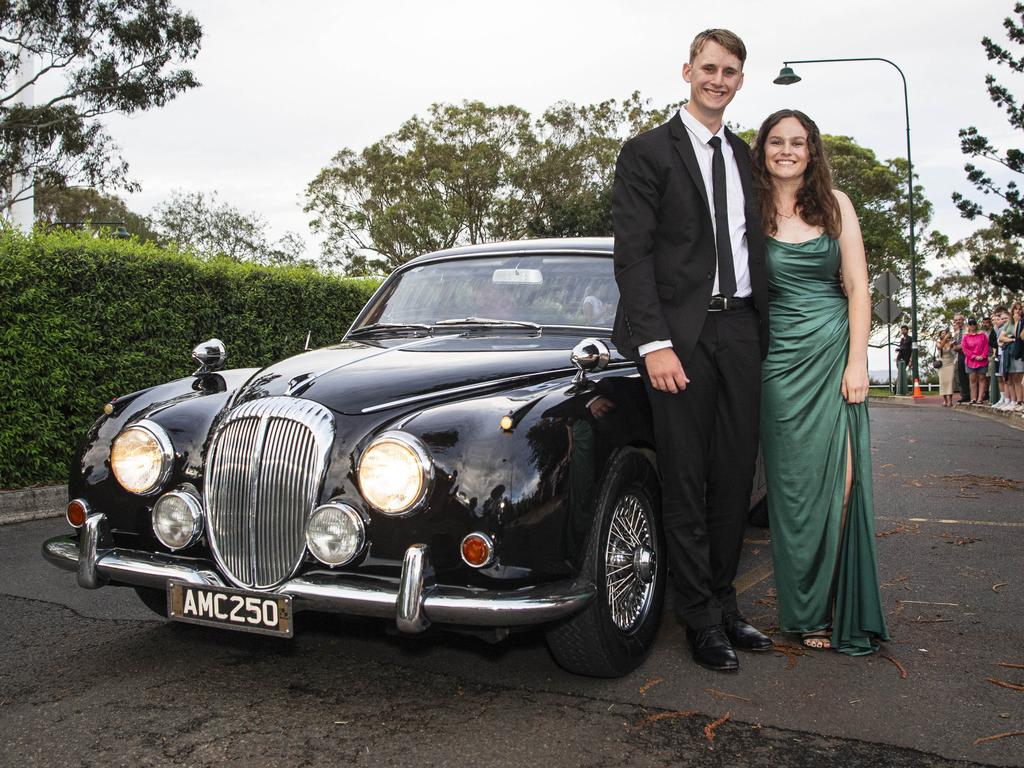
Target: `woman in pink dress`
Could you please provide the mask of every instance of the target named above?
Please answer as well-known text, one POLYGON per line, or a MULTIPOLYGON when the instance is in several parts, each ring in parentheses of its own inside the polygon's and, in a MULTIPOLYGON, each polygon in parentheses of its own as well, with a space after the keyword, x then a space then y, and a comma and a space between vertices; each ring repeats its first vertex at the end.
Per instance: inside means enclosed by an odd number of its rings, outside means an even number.
POLYGON ((981 402, 987 379, 986 375, 989 351, 988 335, 978 330, 977 321, 972 318, 967 321, 967 330, 962 341, 962 348, 965 359, 965 365, 970 379, 971 403, 976 404, 981 402))

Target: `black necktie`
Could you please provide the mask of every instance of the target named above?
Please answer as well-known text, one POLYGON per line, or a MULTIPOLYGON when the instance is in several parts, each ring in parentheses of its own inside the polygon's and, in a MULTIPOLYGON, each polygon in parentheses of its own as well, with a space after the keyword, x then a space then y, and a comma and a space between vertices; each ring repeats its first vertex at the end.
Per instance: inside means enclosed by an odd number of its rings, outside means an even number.
POLYGON ((726 297, 733 297, 736 291, 736 281, 728 218, 728 207, 724 158, 721 147, 721 137, 713 136, 708 143, 713 147, 712 170, 712 181, 716 228, 716 242, 718 262, 719 293, 726 297))

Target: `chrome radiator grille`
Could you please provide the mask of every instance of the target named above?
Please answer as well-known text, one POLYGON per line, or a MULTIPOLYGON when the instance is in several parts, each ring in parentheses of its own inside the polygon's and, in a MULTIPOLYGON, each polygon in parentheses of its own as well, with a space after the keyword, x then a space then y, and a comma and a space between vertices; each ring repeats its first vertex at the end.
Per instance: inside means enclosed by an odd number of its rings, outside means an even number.
POLYGON ((334 418, 330 411, 315 402, 287 397, 269 397, 245 403, 230 413, 218 428, 210 448, 205 487, 205 503, 214 558, 235 585, 259 590, 273 588, 295 572, 305 551, 305 523, 317 501, 334 435, 334 418))

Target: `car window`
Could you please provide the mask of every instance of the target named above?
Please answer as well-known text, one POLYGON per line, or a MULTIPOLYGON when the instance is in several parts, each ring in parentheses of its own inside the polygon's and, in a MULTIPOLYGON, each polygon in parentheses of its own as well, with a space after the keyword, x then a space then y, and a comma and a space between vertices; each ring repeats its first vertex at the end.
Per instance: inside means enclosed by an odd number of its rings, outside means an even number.
POLYGON ((448 320, 474 317, 567 326, 612 327, 618 296, 610 257, 521 255, 454 260, 421 265, 401 273, 376 300, 360 326, 376 323, 434 323, 448 320))

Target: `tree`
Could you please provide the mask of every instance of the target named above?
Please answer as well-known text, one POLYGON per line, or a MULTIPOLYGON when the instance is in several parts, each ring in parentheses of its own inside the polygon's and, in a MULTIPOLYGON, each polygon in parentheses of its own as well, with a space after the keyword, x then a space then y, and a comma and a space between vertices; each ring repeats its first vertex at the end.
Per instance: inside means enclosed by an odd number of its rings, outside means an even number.
POLYGON ((147 218, 131 211, 120 197, 103 193, 88 187, 53 188, 36 185, 35 196, 36 220, 48 226, 57 224, 102 223, 121 224, 131 234, 144 241, 156 241, 158 237, 147 218))
POLYGON ((393 132, 360 152, 343 148, 307 187, 306 211, 314 215, 310 225, 325 236, 324 253, 340 256, 350 273, 389 271, 416 255, 456 245, 530 236, 610 235, 610 188, 616 155, 624 138, 663 119, 666 112, 650 110, 635 93, 620 106, 614 100, 582 108, 567 102, 555 105, 532 123, 528 112, 513 106, 492 107, 479 102, 431 105, 426 118, 413 117, 393 132))
MULTIPOLYGON (((203 31, 195 18, 178 10, 167 0, 20 0, 0 0, 0 34, 5 45, 0 51, 0 178, 9 180, 34 174, 36 182, 48 188, 59 188, 77 180, 97 189, 119 186, 133 191, 138 185, 128 179, 128 167, 98 119, 112 113, 132 114, 162 105, 198 84, 192 72, 176 65, 196 57, 203 31), (43 99, 35 105, 20 103, 33 87, 43 99), (29 53, 35 62, 28 68, 29 53)), ((32 194, 30 186, 9 181, 0 185, 0 208, 32 194)))
MULTIPOLYGON (((1024 171, 1024 151, 1014 147, 1001 152, 973 126, 959 131, 962 152, 969 157, 983 159, 1009 172, 1011 179, 1002 186, 987 172, 973 163, 964 165, 968 180, 984 195, 992 195, 1001 199, 1002 210, 986 211, 981 205, 957 192, 952 196, 963 217, 973 220, 979 217, 988 218, 1006 240, 1024 238, 1024 198, 1016 180, 1024 171)), ((1024 285, 1024 271, 1019 252, 1001 253, 998 249, 975 253, 974 272, 978 278, 991 281, 995 286, 1009 287, 1016 285, 1019 291, 1024 285)), ((1024 111, 1007 87, 999 83, 992 74, 988 74, 985 81, 989 98, 1005 111, 1010 127, 1019 130, 1024 129, 1024 111)), ((1024 72, 1024 56, 1017 56, 986 36, 981 41, 989 60, 1006 66, 1014 73, 1024 72)), ((1024 44, 1024 3, 1016 3, 1013 11, 1017 18, 1007 17, 1003 23, 1009 42, 1019 45, 1024 44)))
POLYGON ((162 242, 173 242, 182 247, 210 257, 225 257, 238 261, 247 261, 265 265, 302 263, 305 245, 299 234, 288 232, 278 241, 271 241, 266 221, 256 213, 246 213, 226 202, 218 202, 217 193, 190 192, 174 191, 169 199, 154 210, 154 225, 162 242))
POLYGON ((992 224, 951 245, 944 235, 933 234, 931 244, 932 253, 943 267, 942 274, 930 282, 927 289, 931 306, 925 311, 922 325, 933 330, 948 327, 954 315, 960 313, 978 318, 988 316, 997 305, 1010 306, 1013 294, 1024 289, 1024 277, 1021 273, 1021 247, 1017 240, 1007 240, 998 225, 992 224), (990 260, 1018 265, 1018 285, 1004 286, 989 280, 979 280, 975 273, 979 264, 984 264, 990 260))

